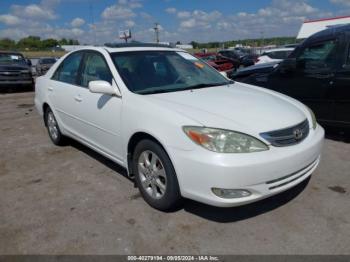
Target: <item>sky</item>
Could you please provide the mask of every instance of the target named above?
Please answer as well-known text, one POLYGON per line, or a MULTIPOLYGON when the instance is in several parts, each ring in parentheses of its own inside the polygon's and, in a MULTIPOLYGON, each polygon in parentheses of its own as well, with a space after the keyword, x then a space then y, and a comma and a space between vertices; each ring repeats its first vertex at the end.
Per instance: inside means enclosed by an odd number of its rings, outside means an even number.
POLYGON ((108 42, 119 42, 119 30, 131 29, 134 40, 149 42, 154 41, 154 23, 158 22, 160 26, 160 41, 167 42, 178 42, 187 43, 191 41, 205 42, 281 36, 295 36, 304 20, 350 15, 350 0, 215 0, 61 0, 0 0, 0 38, 8 37, 16 40, 31 35, 39 36, 44 39, 49 38, 69 38, 76 39, 85 44, 102 44, 108 42))

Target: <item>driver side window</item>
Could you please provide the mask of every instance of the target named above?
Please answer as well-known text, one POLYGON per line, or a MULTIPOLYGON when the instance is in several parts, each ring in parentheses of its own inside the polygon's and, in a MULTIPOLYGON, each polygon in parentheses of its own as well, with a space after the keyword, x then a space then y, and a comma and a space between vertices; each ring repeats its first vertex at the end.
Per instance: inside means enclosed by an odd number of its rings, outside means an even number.
POLYGON ((304 49, 304 50, 301 54, 297 59, 297 68, 307 70, 317 69, 321 69, 332 68, 336 61, 336 40, 329 40, 322 42, 316 43, 304 49))
POLYGON ((88 52, 87 54, 86 52, 85 62, 81 74, 81 86, 86 87, 88 87, 90 81, 101 80, 106 81, 112 84, 112 75, 107 64, 102 55, 99 54, 94 52, 88 52))

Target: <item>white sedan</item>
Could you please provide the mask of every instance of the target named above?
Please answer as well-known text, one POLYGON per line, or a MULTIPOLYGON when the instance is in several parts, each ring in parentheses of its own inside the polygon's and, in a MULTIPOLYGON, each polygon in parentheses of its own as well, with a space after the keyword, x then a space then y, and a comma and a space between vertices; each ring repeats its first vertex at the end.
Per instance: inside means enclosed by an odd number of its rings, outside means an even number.
POLYGON ((267 50, 260 56, 258 58, 256 64, 270 63, 273 62, 280 62, 287 58, 294 50, 294 48, 276 48, 278 49, 273 49, 267 50))
POLYGON ((324 137, 324 129, 317 124, 312 111, 296 100, 269 90, 230 81, 209 66, 183 50, 157 46, 127 46, 121 47, 88 47, 65 55, 43 76, 38 78, 36 84, 35 105, 43 118, 52 142, 57 145, 65 144, 67 137, 75 139, 126 168, 129 175, 133 177, 145 201, 155 208, 162 210, 172 209, 180 203, 183 197, 216 206, 229 207, 250 203, 284 191, 298 184, 309 177, 319 164, 324 137))

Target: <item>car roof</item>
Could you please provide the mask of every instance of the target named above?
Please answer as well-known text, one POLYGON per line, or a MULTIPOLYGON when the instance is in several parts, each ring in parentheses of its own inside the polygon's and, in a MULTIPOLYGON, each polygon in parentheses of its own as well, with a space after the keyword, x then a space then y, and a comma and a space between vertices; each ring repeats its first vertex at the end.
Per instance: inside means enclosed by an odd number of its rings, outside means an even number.
POLYGON ((279 51, 292 51, 296 48, 272 48, 274 49, 269 49, 264 51, 264 53, 267 53, 279 51))
POLYGON ((315 35, 310 36, 306 41, 315 39, 316 38, 321 38, 331 36, 333 35, 334 36, 341 33, 348 31, 350 31, 350 24, 345 24, 347 25, 343 25, 333 26, 329 28, 314 34, 315 35))
POLYGON ((55 57, 40 57, 39 60, 48 59, 55 59, 55 57))
POLYGON ((123 45, 119 45, 117 46, 83 46, 71 52, 74 52, 84 50, 89 50, 102 51, 104 50, 110 53, 124 52, 143 51, 165 51, 184 52, 188 52, 182 49, 174 48, 163 45, 157 45, 159 46, 151 45, 123 45))

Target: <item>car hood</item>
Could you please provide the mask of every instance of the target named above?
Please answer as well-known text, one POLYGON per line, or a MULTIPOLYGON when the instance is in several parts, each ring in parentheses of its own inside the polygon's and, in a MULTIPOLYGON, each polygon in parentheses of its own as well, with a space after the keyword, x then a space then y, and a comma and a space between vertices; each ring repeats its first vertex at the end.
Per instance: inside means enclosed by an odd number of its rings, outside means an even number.
POLYGON ((3 65, 5 64, 0 64, 0 71, 16 71, 29 70, 29 67, 25 65, 13 64, 9 64, 3 65))
POLYGON ((281 98, 278 96, 264 91, 260 88, 252 88, 239 83, 232 84, 232 85, 177 92, 149 95, 146 97, 164 108, 169 109, 189 118, 204 126, 233 130, 256 135, 263 132, 281 129, 300 123, 306 119, 305 113, 294 104, 288 101, 288 98, 281 98))

